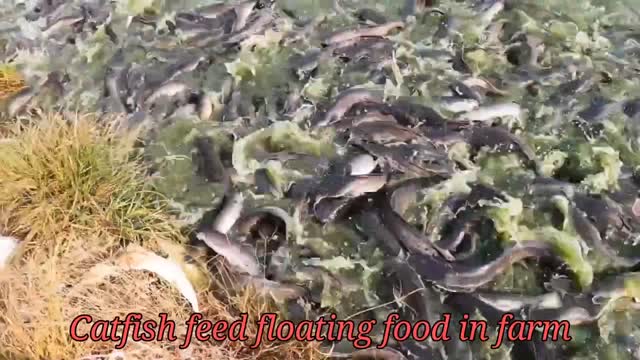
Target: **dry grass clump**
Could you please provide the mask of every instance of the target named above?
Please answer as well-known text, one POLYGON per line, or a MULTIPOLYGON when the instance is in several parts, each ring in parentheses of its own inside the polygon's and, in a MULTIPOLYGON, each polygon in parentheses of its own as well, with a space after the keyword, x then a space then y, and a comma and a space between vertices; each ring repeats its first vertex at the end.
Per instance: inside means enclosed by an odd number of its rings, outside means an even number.
POLYGON ((9 97, 23 89, 26 85, 24 80, 20 74, 11 66, 3 64, 0 64, 0 100, 9 97))
MULTIPOLYGON (((168 313, 168 318, 176 321, 177 332, 183 329, 178 325, 187 320, 191 312, 188 304, 172 286, 160 280, 152 274, 140 271, 123 272, 94 281, 84 281, 93 266, 102 263, 100 258, 85 247, 70 251, 44 262, 34 259, 27 259, 22 263, 14 265, 0 282, 0 289, 4 313, 0 317, 0 341, 7 357, 21 357, 29 359, 78 359, 91 355, 107 355, 114 352, 115 342, 75 342, 69 336, 69 325, 76 316, 89 313, 94 319, 113 319, 116 315, 122 319, 130 312, 139 312, 147 319, 158 320, 158 313, 168 313)), ((180 344, 171 342, 139 343, 130 341, 122 351, 128 359, 178 359, 182 358, 175 348, 180 344)), ((224 349, 213 346, 205 349, 210 355, 224 355, 224 349)), ((89 331, 84 327, 79 330, 83 333, 89 331)), ((195 343, 194 350, 200 345, 195 343)))
POLYGON ((278 319, 283 319, 281 311, 274 303, 259 296, 256 290, 251 288, 236 289, 229 283, 235 281, 232 275, 225 272, 223 267, 221 272, 214 279, 215 284, 214 288, 219 291, 209 291, 201 297, 204 318, 214 321, 226 321, 230 323, 239 319, 241 313, 248 314, 248 323, 246 333, 248 339, 247 343, 239 342, 227 342, 220 345, 225 348, 230 359, 240 359, 244 360, 257 359, 265 360, 300 359, 327 359, 326 354, 321 351, 319 343, 290 341, 286 342, 269 342, 264 335, 260 347, 254 350, 248 348, 255 343, 259 331, 257 324, 261 314, 268 313, 275 313, 278 319), (228 299, 228 301, 219 301, 220 298, 228 299))
POLYGON ((109 241, 121 240, 148 242, 158 238, 176 238, 175 228, 171 225, 160 198, 145 185, 144 168, 134 155, 135 134, 120 136, 113 128, 95 126, 94 116, 77 116, 69 120, 58 114, 51 114, 23 123, 14 123, 8 130, 7 140, 0 143, 0 208, 2 225, 11 233, 27 241, 29 248, 36 247, 63 250, 65 238, 80 238, 85 234, 96 234, 97 246, 110 246, 109 241))
POLYGON ((69 324, 79 314, 89 314, 95 319, 123 318, 130 312, 142 313, 144 319, 157 319, 160 312, 176 322, 177 342, 136 342, 130 340, 120 354, 125 359, 307 359, 318 358, 317 344, 290 342, 279 344, 266 343, 259 349, 249 350, 246 345, 237 343, 201 343, 195 340, 187 350, 179 350, 186 321, 192 312, 190 304, 172 284, 147 271, 125 269, 96 276, 96 269, 121 266, 120 258, 132 243, 178 263, 196 289, 200 310, 207 319, 234 321, 243 311, 249 314, 248 336, 255 335, 255 323, 262 312, 275 312, 276 308, 270 300, 256 296, 250 289, 229 289, 206 269, 212 268, 196 260, 186 264, 185 257, 188 251, 161 198, 145 186, 144 168, 133 153, 133 136, 117 136, 113 129, 97 126, 92 117, 75 117, 70 120, 60 115, 49 115, 11 128, 9 137, 0 140, 0 232, 23 239, 20 250, 5 269, 0 271, 0 359, 116 359, 115 342, 74 342, 69 335, 69 324))
MULTIPOLYGON (((260 348, 253 350, 247 347, 254 342, 257 331, 256 322, 262 313, 278 311, 268 299, 257 297, 250 288, 236 293, 234 289, 221 289, 217 287, 201 288, 198 296, 201 311, 205 318, 214 321, 224 320, 230 322, 236 321, 241 313, 249 314, 247 333, 250 344, 231 342, 216 343, 212 342, 202 343, 194 339, 188 349, 182 351, 177 347, 183 343, 186 329, 185 323, 192 312, 188 303, 175 288, 148 272, 136 271, 119 272, 99 279, 90 275, 99 264, 114 263, 118 253, 105 259, 103 254, 97 254, 84 245, 43 262, 33 258, 28 258, 12 266, 0 275, 0 359, 3 355, 9 359, 100 359, 114 353, 115 342, 75 342, 69 336, 69 325, 76 316, 89 313, 95 320, 102 319, 125 318, 126 314, 133 312, 141 313, 144 319, 159 320, 159 313, 168 313, 168 319, 175 320, 177 341, 135 342, 129 339, 125 348, 120 351, 126 359, 165 359, 170 360, 219 358, 225 360, 274 359, 313 359, 321 357, 317 344, 296 342, 272 343, 264 342, 260 348), (220 296, 221 291, 229 296, 220 296)), ((87 334, 90 328, 84 324, 78 332, 87 334)))

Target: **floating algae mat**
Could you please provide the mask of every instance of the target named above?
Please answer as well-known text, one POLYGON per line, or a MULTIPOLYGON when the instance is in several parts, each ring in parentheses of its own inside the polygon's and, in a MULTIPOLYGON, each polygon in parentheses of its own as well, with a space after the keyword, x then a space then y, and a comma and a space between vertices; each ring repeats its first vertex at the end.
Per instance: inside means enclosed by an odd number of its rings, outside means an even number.
POLYGON ((430 359, 635 359, 640 358, 639 289, 640 249, 640 16, 638 0, 600 1, 399 1, 299 0, 214 2, 201 0, 167 1, 126 0, 42 1, 9 1, 1 4, 0 61, 25 79, 24 86, 1 69, 2 111, 11 119, 39 110, 97 112, 105 121, 120 113, 124 126, 144 128, 142 146, 156 190, 169 198, 178 219, 193 233, 193 244, 219 253, 244 283, 263 287, 296 322, 330 316, 357 321, 378 320, 369 333, 373 346, 387 340, 386 350, 356 351, 353 341, 326 342, 327 354, 357 358, 430 359), (435 322, 450 313, 449 342, 406 338, 399 327, 386 339, 383 321, 394 312, 400 320, 435 322), (499 321, 505 313, 520 319, 570 325, 570 340, 544 341, 545 327, 500 333, 499 321), (486 341, 463 341, 458 338, 460 318, 487 321, 486 341))

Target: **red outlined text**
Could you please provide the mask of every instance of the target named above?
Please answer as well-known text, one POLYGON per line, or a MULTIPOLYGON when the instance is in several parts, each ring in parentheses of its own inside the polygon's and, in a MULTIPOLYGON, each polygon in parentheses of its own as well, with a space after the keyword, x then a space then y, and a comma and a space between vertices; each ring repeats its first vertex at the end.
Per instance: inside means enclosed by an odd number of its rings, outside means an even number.
MULTIPOLYGON (((193 341, 206 342, 237 341, 245 343, 253 349, 257 348, 264 342, 309 341, 336 341, 349 340, 358 350, 375 346, 381 349, 386 347, 390 342, 411 340, 419 342, 428 341, 450 341, 453 335, 462 341, 488 341, 487 328, 491 326, 497 328, 497 339, 490 347, 497 350, 505 341, 529 341, 537 337, 544 341, 570 341, 570 324, 566 321, 545 321, 519 320, 511 313, 504 314, 497 324, 488 324, 483 321, 469 319, 469 315, 464 314, 459 322, 460 326, 460 333, 454 334, 449 333, 452 314, 444 313, 440 319, 431 323, 425 320, 413 322, 402 320, 397 313, 390 314, 382 323, 383 335, 380 343, 375 345, 370 335, 378 321, 373 319, 357 322, 350 320, 337 320, 335 313, 313 321, 294 322, 277 318, 277 314, 265 313, 253 324, 249 324, 249 319, 246 313, 241 314, 239 319, 232 322, 207 320, 201 313, 193 313, 187 321, 179 325, 184 326, 184 335, 178 348, 187 349, 193 341), (247 331, 249 326, 255 329, 255 337, 250 340, 247 331)), ((116 317, 110 320, 94 319, 91 315, 83 314, 73 319, 69 328, 69 335, 73 341, 114 342, 116 349, 123 349, 129 341, 139 342, 158 341, 176 342, 178 338, 176 334, 178 325, 164 313, 158 315, 157 319, 144 319, 141 313, 131 313, 122 318, 116 317)))

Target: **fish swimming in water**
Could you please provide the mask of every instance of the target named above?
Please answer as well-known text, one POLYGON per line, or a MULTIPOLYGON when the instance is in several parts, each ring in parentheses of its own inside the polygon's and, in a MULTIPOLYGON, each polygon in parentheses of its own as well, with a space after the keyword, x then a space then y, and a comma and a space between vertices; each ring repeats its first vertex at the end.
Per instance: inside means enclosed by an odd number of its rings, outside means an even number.
POLYGON ((202 241, 210 248, 225 258, 227 262, 240 271, 249 275, 256 276, 263 274, 263 268, 258 262, 254 251, 256 250, 245 244, 241 244, 228 238, 226 235, 214 230, 197 233, 197 238, 202 241))

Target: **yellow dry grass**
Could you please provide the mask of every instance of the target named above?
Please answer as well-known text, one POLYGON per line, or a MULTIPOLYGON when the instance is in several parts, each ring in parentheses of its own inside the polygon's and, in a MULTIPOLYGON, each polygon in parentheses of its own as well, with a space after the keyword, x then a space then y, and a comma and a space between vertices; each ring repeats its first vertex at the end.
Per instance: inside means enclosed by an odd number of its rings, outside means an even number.
POLYGON ((0 100, 9 97, 23 89, 26 85, 24 80, 20 74, 14 69, 10 66, 6 65, 0 65, 0 100))
MULTIPOLYGON (((146 271, 125 271, 89 281, 86 277, 96 265, 114 262, 127 246, 134 243, 180 264, 196 288, 201 311, 207 319, 234 321, 243 312, 249 313, 248 336, 256 335, 256 321, 263 312, 277 312, 271 300, 256 296, 251 289, 231 289, 221 273, 214 275, 206 269, 212 267, 197 260, 187 264, 184 257, 190 251, 172 220, 161 196, 152 192, 145 183, 145 170, 134 151, 135 134, 117 134, 113 127, 98 126, 93 116, 74 116, 66 118, 59 114, 50 115, 11 126, 0 141, 0 233, 21 238, 21 247, 4 270, 0 270, 0 359, 115 359, 114 343, 90 342, 74 342, 69 335, 69 324, 77 315, 88 314, 97 319, 123 318, 127 313, 139 312, 147 319, 158 319, 158 313, 165 313, 176 322, 178 336, 185 329, 184 324, 191 311, 189 304, 171 284, 146 271)), ((193 359, 319 359, 318 344, 291 342, 277 344, 264 342, 259 349, 251 350, 241 343, 202 343, 195 341, 186 352, 176 349, 181 343, 180 336, 177 342, 128 343, 122 351, 124 359, 185 359, 188 354, 193 359)))
POLYGON ((50 114, 43 117, 9 125, 5 140, 0 146, 0 204, 2 225, 13 234, 25 239, 29 248, 35 247, 53 250, 65 250, 65 238, 76 238, 86 234, 96 234, 99 247, 109 246, 122 239, 147 243, 159 238, 175 238, 177 233, 163 209, 160 197, 145 186, 144 169, 138 157, 134 156, 135 134, 120 135, 113 127, 98 127, 93 116, 75 116, 70 120, 58 114, 50 114))

